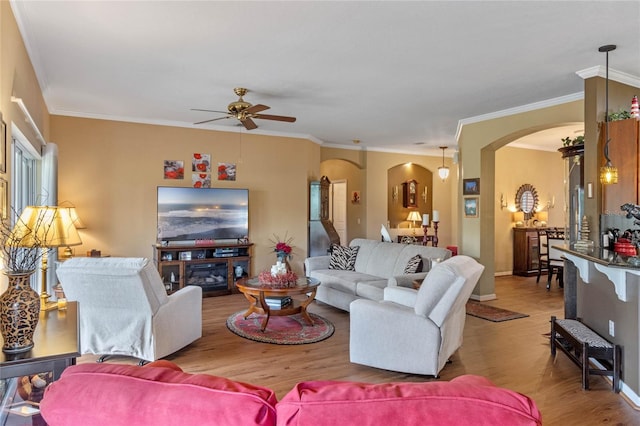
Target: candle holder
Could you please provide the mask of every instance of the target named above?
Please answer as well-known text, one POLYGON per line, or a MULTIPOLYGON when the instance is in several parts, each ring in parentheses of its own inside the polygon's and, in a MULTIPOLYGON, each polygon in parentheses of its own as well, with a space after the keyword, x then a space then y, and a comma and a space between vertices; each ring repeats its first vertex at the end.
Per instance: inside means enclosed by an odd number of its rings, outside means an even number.
POLYGON ((438 227, 439 221, 433 221, 434 231, 434 235, 428 235, 429 225, 422 225, 424 233, 423 240, 422 244, 426 246, 430 242, 431 242, 433 247, 437 247, 438 245, 438 227))

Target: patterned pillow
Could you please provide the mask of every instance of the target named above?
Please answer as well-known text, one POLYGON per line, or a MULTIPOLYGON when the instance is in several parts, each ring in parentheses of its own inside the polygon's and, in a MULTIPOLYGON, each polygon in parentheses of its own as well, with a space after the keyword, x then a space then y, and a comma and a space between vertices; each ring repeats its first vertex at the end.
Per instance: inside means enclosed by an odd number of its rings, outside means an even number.
POLYGON ((332 247, 329 266, 329 269, 355 271, 355 263, 357 255, 359 248, 359 246, 346 247, 337 245, 334 244, 332 247))
POLYGON ((416 273, 422 270, 422 257, 418 254, 416 254, 416 255, 409 259, 409 260, 404 270, 404 274, 409 274, 416 273))

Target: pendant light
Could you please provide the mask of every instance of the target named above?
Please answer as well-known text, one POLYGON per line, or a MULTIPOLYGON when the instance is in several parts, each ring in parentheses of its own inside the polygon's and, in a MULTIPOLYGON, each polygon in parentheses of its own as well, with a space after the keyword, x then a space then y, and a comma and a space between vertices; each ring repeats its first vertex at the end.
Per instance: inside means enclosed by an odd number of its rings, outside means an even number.
POLYGON ((616 45, 606 45, 600 47, 598 50, 606 53, 606 69, 605 92, 605 131, 604 156, 606 161, 605 165, 600 168, 600 180, 601 184, 616 184, 618 181, 618 172, 617 168, 613 166, 609 157, 609 145, 610 141, 609 136, 609 124, 608 109, 609 93, 608 89, 609 79, 609 52, 616 49, 616 45))
POLYGON ((448 178, 449 174, 449 167, 445 166, 444 161, 444 157, 445 149, 448 147, 444 146, 440 146, 439 148, 442 149, 442 166, 438 168, 438 174, 440 178, 441 178, 443 182, 448 178))

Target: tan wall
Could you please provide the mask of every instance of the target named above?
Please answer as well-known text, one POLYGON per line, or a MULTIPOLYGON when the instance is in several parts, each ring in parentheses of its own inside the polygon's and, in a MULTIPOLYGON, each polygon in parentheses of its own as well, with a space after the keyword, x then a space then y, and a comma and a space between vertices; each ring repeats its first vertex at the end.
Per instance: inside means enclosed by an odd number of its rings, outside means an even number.
POLYGON ((267 269, 275 260, 270 241, 274 234, 293 237, 293 253, 292 266, 297 273, 303 274, 302 263, 307 253, 308 181, 319 178, 319 146, 309 140, 224 132, 56 116, 51 116, 51 137, 59 146, 59 200, 74 203, 87 229, 80 231, 84 245, 74 248, 78 254, 93 248, 114 256, 133 256, 152 257, 152 247, 156 240, 156 186, 191 186, 190 164, 193 152, 210 154, 214 167, 220 162, 237 163, 237 181, 212 181, 212 187, 248 188, 250 196, 250 240, 255 244, 253 274, 267 269), (185 164, 185 180, 164 180, 163 175, 163 160, 183 160, 185 164))
MULTIPOLYGON (((515 195, 519 187, 525 183, 530 184, 536 189, 539 198, 538 209, 546 209, 547 202, 555 200, 555 206, 549 210, 548 226, 565 227, 564 211, 565 201, 563 179, 564 181, 564 160, 559 152, 549 152, 511 147, 507 146, 496 151, 495 184, 494 194, 495 216, 495 274, 511 273, 513 269, 513 212, 515 208, 515 195), (504 208, 500 208, 500 197, 502 193, 508 206, 504 208)), ((562 142, 558 140, 558 147, 562 147, 562 142)))
MULTIPOLYGON (((347 159, 365 165, 366 193, 362 194, 366 215, 366 231, 364 237, 372 239, 380 239, 380 230, 381 224, 387 224, 387 206, 389 194, 389 187, 387 171, 395 166, 413 163, 437 174, 437 168, 442 165, 442 157, 363 151, 347 150, 332 148, 322 148, 323 165, 328 159, 347 159)), ((452 191, 457 187, 457 173, 451 162, 451 158, 445 158, 445 164, 453 169, 448 179, 444 182, 437 178, 433 179, 432 196, 433 209, 440 211, 439 246, 457 245, 457 233, 454 225, 457 219, 457 212, 451 209, 453 195, 452 191)), ((404 222, 401 226, 406 227, 408 223, 404 222)), ((433 235, 433 229, 429 232, 433 235)))
MULTIPOLYGON (((28 56, 8 1, 0 1, 0 112, 3 120, 6 124, 7 137, 6 156, 6 173, 0 175, 3 179, 10 181, 12 167, 11 160, 11 144, 12 134, 18 130, 28 138, 36 150, 40 152, 40 142, 36 139, 35 132, 25 121, 25 117, 16 104, 11 101, 12 96, 22 98, 39 129, 46 138, 49 133, 49 117, 39 85, 32 65, 28 56)), ((0 273, 0 293, 6 288, 6 277, 0 273)))
POLYGON ((338 159, 330 159, 321 162, 320 171, 321 175, 328 177, 331 182, 346 181, 347 187, 347 241, 341 241, 341 244, 346 245, 354 238, 364 238, 366 235, 366 205, 367 201, 366 196, 366 178, 365 171, 352 162, 338 159), (360 191, 360 202, 352 202, 352 191, 360 191))
MULTIPOLYGON (((560 105, 466 125, 462 129, 458 141, 460 150, 461 178, 481 178, 480 213, 478 218, 459 218, 459 228, 462 252, 478 259, 485 267, 484 272, 473 294, 481 300, 495 298, 495 224, 496 210, 500 212, 499 205, 495 202, 496 168, 495 152, 502 147, 527 134, 569 123, 583 121, 584 110, 582 101, 575 101, 560 105)), ((460 204, 463 196, 459 195, 457 200, 460 204)), ((558 181, 558 185, 562 185, 564 181, 558 181)))

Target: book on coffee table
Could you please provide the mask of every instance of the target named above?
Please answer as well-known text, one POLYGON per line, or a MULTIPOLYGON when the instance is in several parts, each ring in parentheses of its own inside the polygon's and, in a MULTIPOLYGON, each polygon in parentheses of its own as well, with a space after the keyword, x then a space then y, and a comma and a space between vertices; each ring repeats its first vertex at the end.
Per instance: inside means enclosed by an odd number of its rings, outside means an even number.
POLYGON ((286 307, 292 304, 292 298, 289 296, 284 296, 282 297, 266 297, 265 300, 270 309, 281 309, 286 307))

